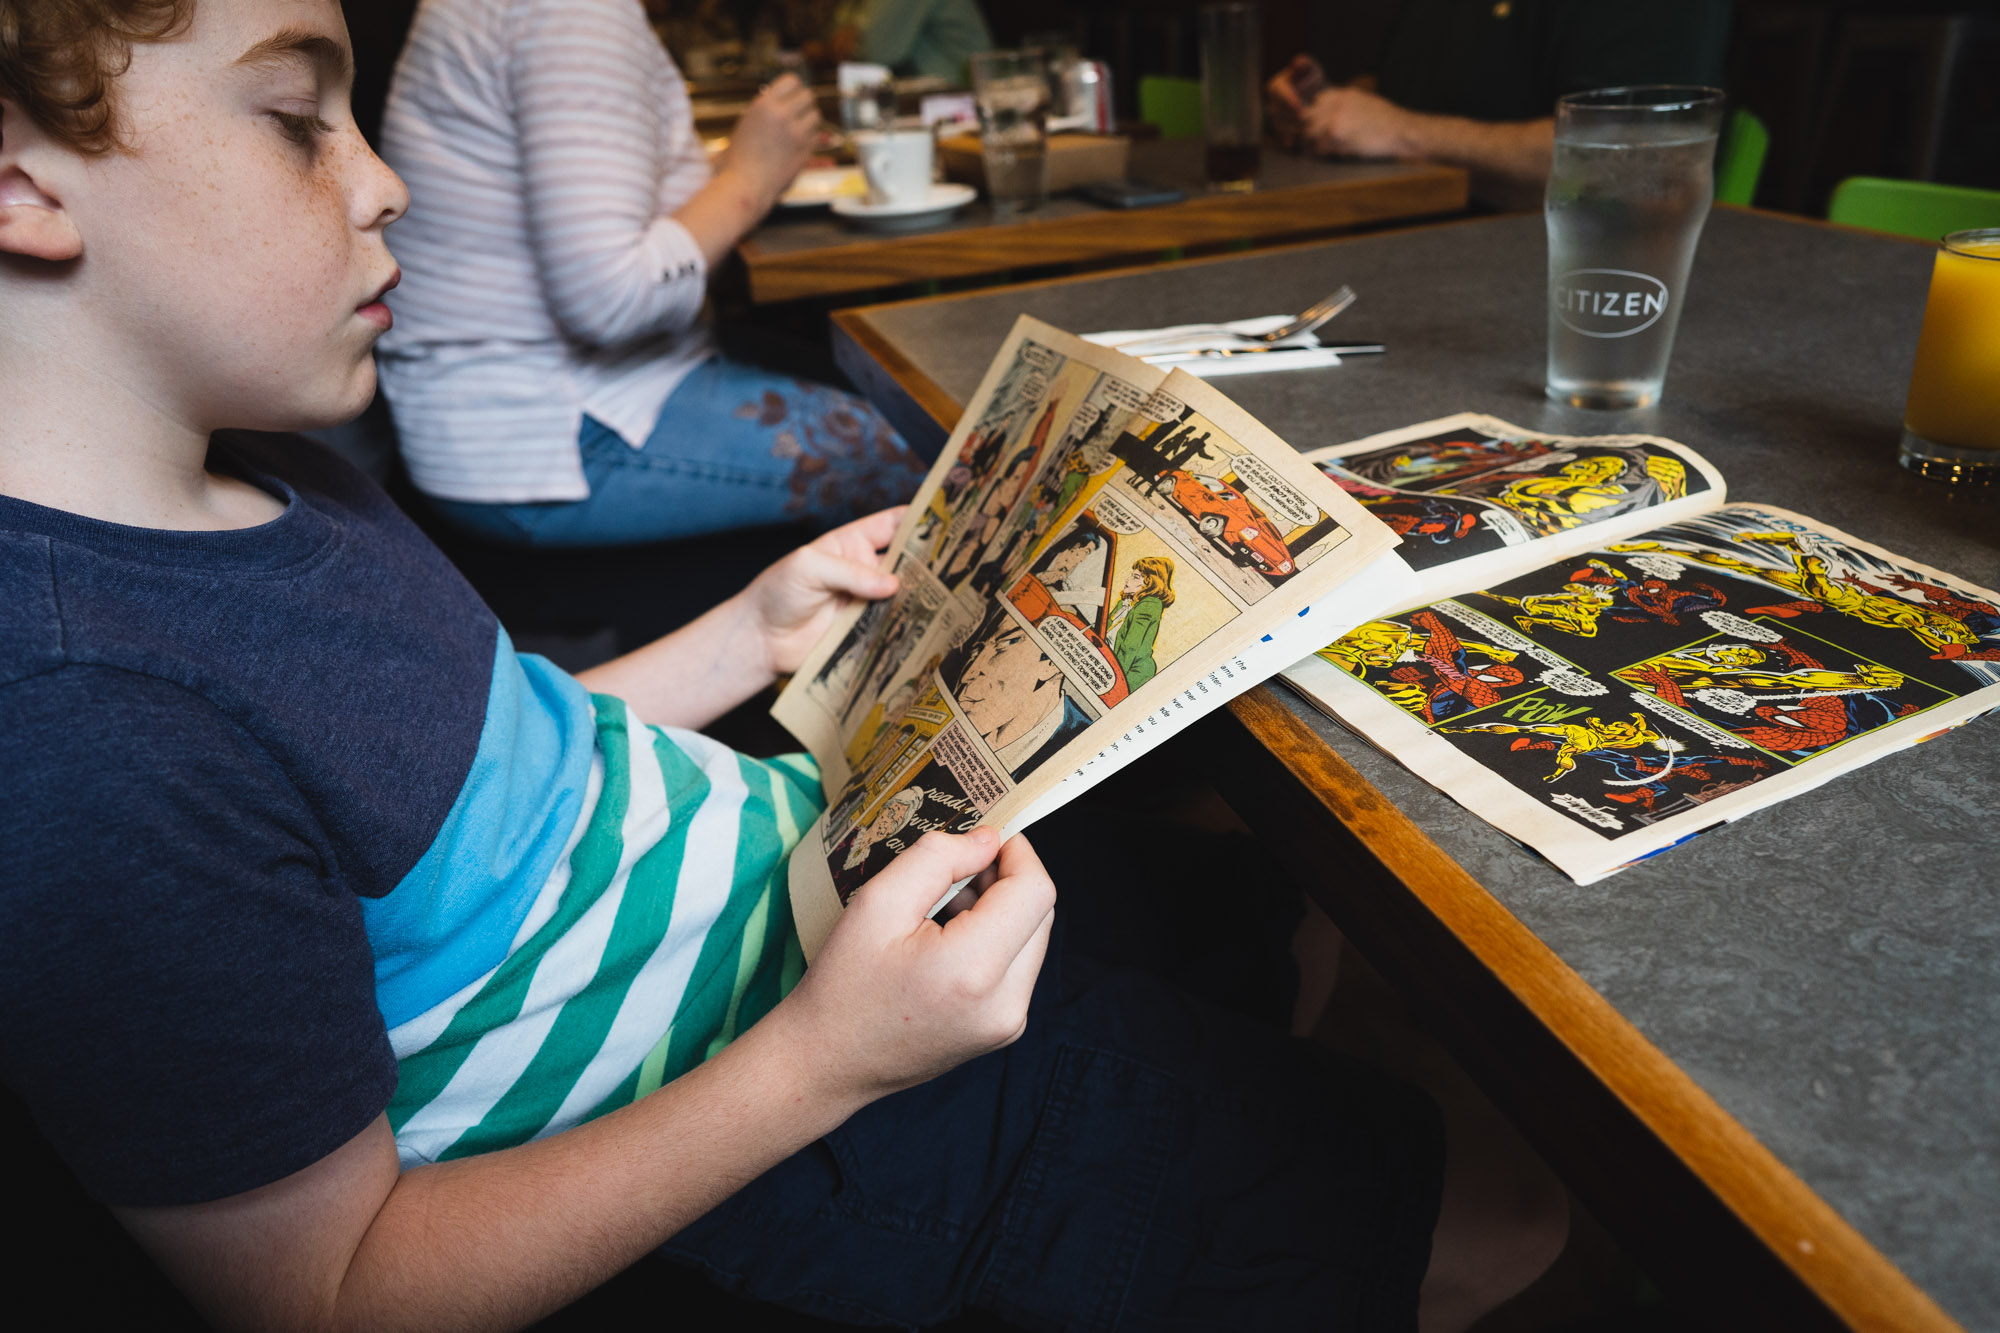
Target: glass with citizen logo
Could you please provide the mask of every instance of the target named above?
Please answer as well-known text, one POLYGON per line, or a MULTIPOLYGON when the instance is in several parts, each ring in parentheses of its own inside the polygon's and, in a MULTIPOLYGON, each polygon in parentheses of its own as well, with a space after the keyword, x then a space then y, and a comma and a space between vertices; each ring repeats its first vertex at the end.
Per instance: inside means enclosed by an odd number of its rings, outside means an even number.
POLYGON ((1713 197, 1713 159, 1725 101, 1719 89, 1649 85, 1570 94, 1557 102, 1552 165, 1545 201, 1549 262, 1547 397, 1559 403, 1587 409, 1632 409, 1655 403, 1660 397, 1694 252, 1713 197))

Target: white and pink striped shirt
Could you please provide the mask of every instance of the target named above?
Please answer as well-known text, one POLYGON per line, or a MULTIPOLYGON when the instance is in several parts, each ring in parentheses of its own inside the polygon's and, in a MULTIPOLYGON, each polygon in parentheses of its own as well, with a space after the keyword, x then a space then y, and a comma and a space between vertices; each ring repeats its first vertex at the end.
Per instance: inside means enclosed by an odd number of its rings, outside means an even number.
POLYGON ((711 179, 682 79, 647 22, 639 0, 423 0, 396 71, 384 120, 383 155, 409 185, 412 209, 388 236, 405 278, 389 299, 396 326, 380 343, 379 367, 412 478, 422 491, 444 499, 490 503, 575 500, 589 495, 576 440, 586 412, 637 446, 648 437, 672 389, 715 350, 701 318, 708 266, 691 234, 669 215, 711 179))

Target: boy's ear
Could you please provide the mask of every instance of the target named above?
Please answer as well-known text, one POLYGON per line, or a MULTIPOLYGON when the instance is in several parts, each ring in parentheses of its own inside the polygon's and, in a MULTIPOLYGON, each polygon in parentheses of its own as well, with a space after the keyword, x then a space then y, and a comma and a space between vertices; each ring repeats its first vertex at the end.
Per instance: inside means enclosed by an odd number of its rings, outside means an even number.
POLYGON ((32 146, 44 146, 43 137, 22 110, 14 104, 0 101, 0 254, 13 254, 50 261, 67 261, 79 258, 83 252, 83 241, 74 219, 59 200, 43 189, 22 163, 32 146))

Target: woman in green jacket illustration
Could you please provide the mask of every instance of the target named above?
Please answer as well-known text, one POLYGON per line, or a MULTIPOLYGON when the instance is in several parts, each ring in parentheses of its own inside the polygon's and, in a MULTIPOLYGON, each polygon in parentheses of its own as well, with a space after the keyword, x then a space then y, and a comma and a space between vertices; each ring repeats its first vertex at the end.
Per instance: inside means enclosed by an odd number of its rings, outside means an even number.
POLYGON ((1164 611, 1175 601, 1172 585, 1174 565, 1167 557, 1149 556, 1134 561, 1107 625, 1114 655, 1125 676, 1128 690, 1137 691, 1158 672, 1153 650, 1164 611))

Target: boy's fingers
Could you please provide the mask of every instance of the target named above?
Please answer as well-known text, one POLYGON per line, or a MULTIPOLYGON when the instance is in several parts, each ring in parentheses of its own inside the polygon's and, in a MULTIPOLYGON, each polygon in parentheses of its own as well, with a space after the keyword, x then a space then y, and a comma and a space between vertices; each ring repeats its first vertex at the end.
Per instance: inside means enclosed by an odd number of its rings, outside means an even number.
POLYGON ((886 548, 891 541, 907 509, 907 505, 897 505, 868 515, 850 522, 835 531, 836 536, 858 535, 868 543, 870 549, 878 552, 886 548))
POLYGON ((955 835, 928 832, 858 890, 849 910, 861 905, 871 912, 881 911, 907 917, 913 927, 951 885, 976 874, 994 859, 999 841, 996 831, 978 828, 969 834, 955 835))
POLYGON ((1017 835, 1000 849, 997 878, 970 908, 953 918, 952 929, 967 928, 1004 943, 1011 955, 1026 947, 1055 908, 1056 890, 1026 838, 1017 835))
POLYGON ((832 552, 807 549, 809 558, 806 571, 810 580, 825 589, 868 599, 879 599, 893 594, 899 585, 898 577, 872 563, 861 563, 832 552))
POLYGON ((1045 958, 1054 922, 1053 908, 1043 919, 1034 934, 1013 958, 995 991, 995 1000, 1003 1004, 1018 1005, 1025 1011, 1028 1005, 1045 958))

